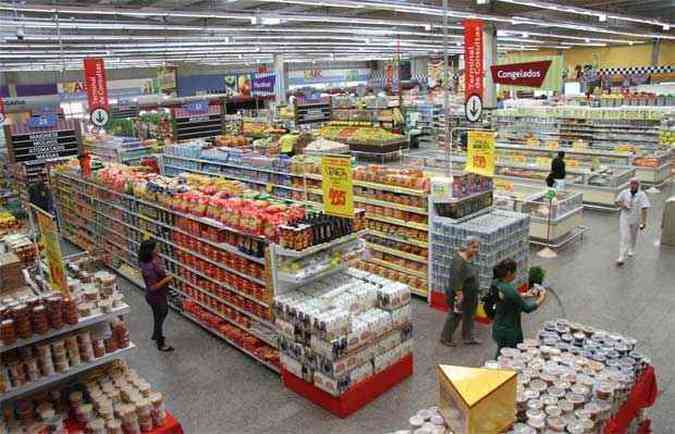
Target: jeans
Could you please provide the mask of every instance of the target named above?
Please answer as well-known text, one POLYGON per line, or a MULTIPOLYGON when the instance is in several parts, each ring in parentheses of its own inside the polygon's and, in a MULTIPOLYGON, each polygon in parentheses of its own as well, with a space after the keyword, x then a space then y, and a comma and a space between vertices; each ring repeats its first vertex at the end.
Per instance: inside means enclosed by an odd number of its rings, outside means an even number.
POLYGON ((155 340, 160 347, 164 345, 165 338, 163 334, 163 324, 168 314, 168 309, 169 307, 166 299, 158 303, 154 302, 152 303, 148 302, 152 310, 153 316, 153 329, 152 340, 155 340))
POLYGON ((474 318, 477 306, 477 297, 463 299, 462 313, 455 313, 453 307, 455 301, 449 300, 449 311, 442 332, 441 339, 446 342, 451 342, 454 334, 461 320, 462 324, 462 336, 465 342, 473 340, 474 336, 473 332, 474 328, 474 318))

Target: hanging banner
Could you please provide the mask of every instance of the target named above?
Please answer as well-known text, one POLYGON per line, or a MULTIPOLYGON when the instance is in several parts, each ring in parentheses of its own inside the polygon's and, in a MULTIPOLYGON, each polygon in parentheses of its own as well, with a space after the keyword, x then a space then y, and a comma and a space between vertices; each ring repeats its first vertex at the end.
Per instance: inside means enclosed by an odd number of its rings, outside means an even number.
POLYGON ((353 196, 352 173, 351 156, 325 156, 321 158, 322 181, 324 212, 328 214, 342 217, 353 218, 353 196))
POLYGON ((252 87, 251 74, 240 74, 238 77, 238 90, 239 96, 244 97, 251 97, 252 87))
POLYGON ((464 20, 464 36, 465 84, 465 101, 473 95, 478 95, 482 101, 483 98, 483 77, 484 73, 483 56, 483 29, 484 23, 480 20, 464 20))
POLYGON ((225 75, 224 78, 224 83, 225 93, 235 96, 238 95, 238 75, 225 75))
POLYGON ((262 95, 269 94, 273 95, 276 82, 276 75, 273 73, 266 74, 257 74, 254 78, 252 84, 252 95, 262 95))
POLYGON ((491 66, 491 73, 494 82, 499 84, 532 87, 540 88, 543 83, 552 61, 547 60, 543 61, 491 66))
POLYGON ((495 133, 491 131, 470 131, 468 133, 468 138, 467 155, 465 171, 485 176, 493 176, 495 169, 495 133))
POLYGON ((60 246, 57 226, 52 215, 47 213, 35 206, 31 206, 35 212, 45 251, 50 272, 50 282, 53 288, 59 291, 65 295, 70 295, 68 287, 63 258, 60 246))
POLYGON ((85 85, 87 92, 89 111, 91 112, 99 108, 108 111, 109 106, 108 102, 107 83, 104 62, 102 58, 84 58, 84 69, 85 85))

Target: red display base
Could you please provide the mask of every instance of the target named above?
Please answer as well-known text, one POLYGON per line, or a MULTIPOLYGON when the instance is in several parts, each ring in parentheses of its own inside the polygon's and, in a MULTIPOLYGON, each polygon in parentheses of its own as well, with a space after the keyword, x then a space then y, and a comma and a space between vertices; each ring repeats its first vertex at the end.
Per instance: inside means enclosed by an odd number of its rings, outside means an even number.
POLYGON ((349 390, 339 397, 335 397, 309 383, 299 378, 282 368, 282 382, 291 390, 341 418, 346 418, 374 400, 379 396, 406 378, 411 376, 413 372, 413 356, 410 354, 383 371, 353 386, 349 390))
MULTIPOLYGON (((435 291, 431 291, 430 306, 434 309, 445 312, 449 312, 449 307, 447 301, 447 297, 445 293, 435 291)), ((478 316, 474 318, 478 322, 484 324, 491 324, 491 320, 489 318, 478 316)), ((528 288, 528 284, 524 284, 517 290, 522 293, 527 292, 528 288)))
MULTIPOLYGON (((165 424, 161 427, 155 430, 149 432, 148 434, 184 434, 182 427, 177 421, 174 416, 167 412, 166 417, 165 424)), ((83 425, 76 422, 71 419, 67 419, 65 423, 67 432, 72 434, 84 432, 85 427, 83 425)))
MULTIPOLYGON (((603 434, 625 434, 631 424, 643 409, 653 406, 658 395, 658 390, 654 368, 649 366, 641 375, 637 380, 627 400, 605 427, 603 434)), ((648 434, 652 433, 650 420, 643 421, 638 429, 638 434, 648 434)))

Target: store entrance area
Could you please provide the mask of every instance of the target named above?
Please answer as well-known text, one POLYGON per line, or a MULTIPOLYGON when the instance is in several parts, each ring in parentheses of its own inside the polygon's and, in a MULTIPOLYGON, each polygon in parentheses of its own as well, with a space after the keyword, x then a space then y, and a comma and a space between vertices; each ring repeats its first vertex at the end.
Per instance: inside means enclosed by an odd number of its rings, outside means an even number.
MULTIPOLYGON (((202 434, 247 433, 384 433, 409 428, 408 419, 420 409, 436 405, 439 396, 435 370, 439 363, 466 366, 479 366, 494 356, 495 346, 489 334, 489 327, 477 326, 483 345, 448 348, 438 342, 445 314, 431 308, 421 299, 412 299, 415 340, 415 370, 414 375, 347 419, 338 418, 285 388, 277 374, 254 362, 246 355, 171 311, 165 329, 177 351, 168 355, 158 352, 150 340, 152 317, 141 292, 130 283, 120 279, 127 301, 133 307, 128 319, 130 334, 136 337, 138 349, 129 357, 129 362, 168 397, 167 406, 181 422, 186 433, 202 434)), ((650 212, 647 232, 640 241, 634 258, 622 268, 617 268, 614 262, 618 251, 618 215, 587 211, 584 217, 591 230, 583 241, 561 251, 557 260, 541 260, 531 251, 534 262, 545 266, 553 289, 559 295, 564 311, 554 298, 524 321, 525 336, 534 336, 545 321, 566 316, 570 320, 592 322, 595 326, 635 337, 658 370, 659 386, 664 393, 650 411, 653 433, 669 433, 672 428, 672 413, 675 397, 671 387, 675 374, 668 336, 675 327, 675 318, 671 315, 675 274, 675 248, 656 247, 665 193, 650 197, 654 205, 650 212)))

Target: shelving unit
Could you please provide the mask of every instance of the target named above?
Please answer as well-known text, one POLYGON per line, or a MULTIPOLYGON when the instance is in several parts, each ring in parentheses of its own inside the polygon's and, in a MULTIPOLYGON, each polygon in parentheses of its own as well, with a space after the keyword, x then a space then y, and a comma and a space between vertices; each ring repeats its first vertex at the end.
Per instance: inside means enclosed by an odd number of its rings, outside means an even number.
POLYGON ((115 136, 102 139, 98 142, 85 144, 85 149, 93 155, 104 161, 117 162, 127 164, 131 164, 139 162, 144 158, 152 154, 152 146, 144 146, 140 140, 134 137, 119 137, 115 136))
MULTIPOLYGON (((56 189, 56 201, 66 238, 83 248, 90 248, 95 245, 105 248, 115 258, 125 264, 121 267, 110 267, 139 285, 143 285, 135 258, 138 243, 142 240, 145 234, 151 233, 159 244, 162 258, 165 262, 167 270, 177 276, 171 290, 177 301, 174 306, 182 315, 190 315, 181 306, 182 299, 190 301, 271 347, 276 347, 276 340, 272 322, 271 303, 274 291, 266 276, 270 271, 267 257, 257 257, 241 252, 234 246, 205 238, 198 232, 185 230, 181 227, 182 221, 187 220, 221 231, 228 231, 264 244, 265 256, 269 255, 269 245, 265 239, 249 235, 206 218, 183 214, 149 201, 112 190, 106 187, 63 172, 56 172, 53 178, 56 189), (260 266, 260 279, 228 265, 226 261, 215 260, 193 248, 184 247, 181 240, 204 244, 215 254, 236 257, 260 266), (240 287, 227 283, 218 277, 225 274, 246 287, 240 287), (91 233, 87 237, 91 243, 83 243, 77 235, 84 232, 91 233), (232 312, 244 320, 238 321, 227 313, 232 312), (192 266, 196 262, 205 266, 201 269, 192 266), (189 264, 182 259, 192 258, 189 264), (209 283, 204 286, 200 281, 209 283)), ((199 321, 193 315, 189 318, 213 333, 212 327, 199 321)), ((225 339, 231 345, 232 339, 225 339)))

